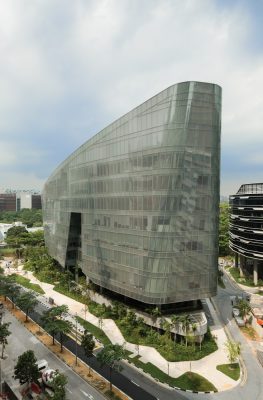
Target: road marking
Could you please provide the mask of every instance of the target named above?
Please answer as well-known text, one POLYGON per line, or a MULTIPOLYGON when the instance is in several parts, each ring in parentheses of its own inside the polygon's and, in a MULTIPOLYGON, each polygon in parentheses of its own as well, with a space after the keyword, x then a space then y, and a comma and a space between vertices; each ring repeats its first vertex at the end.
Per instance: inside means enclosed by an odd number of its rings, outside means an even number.
POLYGON ((85 396, 89 398, 90 400, 94 400, 94 397, 90 394, 89 394, 84 391, 80 389, 80 390, 84 395, 85 396))
POLYGON ((140 385, 134 381, 132 379, 131 381, 132 383, 139 387, 140 387, 140 385))
POLYGON ((67 387, 66 386, 66 390, 72 394, 73 392, 67 387))
POLYGON ((227 320, 230 326, 232 325, 232 323, 227 317, 227 320))

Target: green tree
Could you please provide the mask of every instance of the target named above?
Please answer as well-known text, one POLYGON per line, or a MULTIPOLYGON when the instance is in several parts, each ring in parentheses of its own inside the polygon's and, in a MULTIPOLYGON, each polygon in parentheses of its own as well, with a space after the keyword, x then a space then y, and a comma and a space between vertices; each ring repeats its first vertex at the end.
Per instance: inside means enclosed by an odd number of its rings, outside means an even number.
POLYGON ((239 309, 240 315, 244 320, 246 325, 247 321, 247 316, 251 311, 251 307, 248 301, 243 299, 241 300, 239 300, 237 304, 237 308, 239 309))
POLYGON ((16 303, 19 308, 25 312, 26 316, 25 322, 26 321, 27 323, 28 319, 28 314, 33 311, 38 303, 38 301, 34 292, 32 291, 27 291, 29 292, 24 292, 20 294, 16 300, 16 303))
POLYGON ((1 357, 3 360, 4 356, 4 351, 5 347, 8 343, 7 338, 11 333, 12 332, 8 330, 8 326, 9 327, 11 323, 10 322, 8 323, 4 323, 0 324, 0 342, 2 346, 2 352, 1 357))
POLYGON ((67 377, 63 374, 57 371, 52 381, 52 388, 54 392, 54 394, 52 398, 54 400, 64 400, 66 397, 66 388, 65 388, 68 381, 67 377))
POLYGON ((32 382, 36 382, 38 378, 39 374, 37 364, 36 365, 37 360, 33 351, 32 350, 28 350, 18 357, 18 359, 17 363, 14 368, 14 375, 15 379, 19 379, 20 384, 27 382, 31 383, 32 382))
POLYGON ((119 363, 121 359, 125 358, 125 351, 122 346, 121 346, 117 344, 109 344, 103 348, 97 356, 97 358, 101 365, 105 365, 105 364, 109 366, 110 378, 109 377, 110 387, 110 391, 112 391, 112 383, 111 379, 112 375, 112 370, 114 369, 120 371, 121 367, 119 363))
MULTIPOLYGON (((91 358, 93 355, 93 351, 95 346, 95 342, 93 338, 93 335, 91 334, 86 330, 85 329, 83 336, 82 335, 81 346, 83 347, 85 354, 87 358, 91 358)), ((88 375, 90 376, 90 364, 89 367, 89 371, 88 375)))
POLYGON ((64 305, 60 305, 62 306, 57 306, 50 309, 44 312, 41 319, 43 323, 44 328, 47 332, 51 334, 52 338, 52 342, 54 346, 55 342, 55 335, 60 333, 61 337, 61 352, 62 350, 63 332, 67 334, 71 330, 72 326, 71 324, 70 326, 70 330, 66 328, 64 332, 65 324, 60 322, 60 321, 65 322, 69 322, 67 321, 63 321, 62 318, 64 314, 68 313, 68 306, 64 305))
POLYGON ((219 256, 225 256, 231 254, 231 252, 229 246, 229 215, 230 211, 228 203, 222 203, 220 204, 219 217, 219 256))
POLYGON ((180 322, 184 333, 186 348, 188 344, 188 337, 189 329, 191 325, 191 319, 190 315, 183 315, 181 316, 180 317, 180 322))
POLYGON ((239 342, 235 342, 228 340, 225 344, 226 349, 228 354, 228 358, 231 364, 235 362, 238 358, 240 354, 241 350, 241 345, 239 342))

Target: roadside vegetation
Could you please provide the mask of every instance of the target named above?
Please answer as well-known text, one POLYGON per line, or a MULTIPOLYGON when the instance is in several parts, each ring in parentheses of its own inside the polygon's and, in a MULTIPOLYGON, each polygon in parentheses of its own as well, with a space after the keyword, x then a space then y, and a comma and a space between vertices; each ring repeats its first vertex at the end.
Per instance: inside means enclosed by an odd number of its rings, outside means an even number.
POLYGON ((219 365, 215 368, 218 368, 216 369, 228 376, 232 379, 234 380, 238 380, 240 376, 240 368, 239 363, 233 363, 231 364, 223 364, 219 365))
POLYGON ((39 284, 30 283, 30 280, 22 276, 16 274, 12 274, 13 278, 14 276, 14 281, 18 284, 26 288, 34 291, 40 294, 44 294, 45 293, 43 289, 41 288, 39 284))
POLYGON ((199 391, 217 391, 216 387, 210 382, 201 376, 195 373, 191 372, 187 372, 177 378, 174 378, 168 375, 168 365, 167 368, 167 373, 159 369, 151 363, 146 363, 146 364, 139 360, 139 356, 133 358, 129 358, 128 361, 129 363, 133 363, 136 367, 142 369, 146 373, 150 374, 154 378, 158 380, 163 383, 165 383, 172 387, 178 387, 182 389, 187 389, 199 391))

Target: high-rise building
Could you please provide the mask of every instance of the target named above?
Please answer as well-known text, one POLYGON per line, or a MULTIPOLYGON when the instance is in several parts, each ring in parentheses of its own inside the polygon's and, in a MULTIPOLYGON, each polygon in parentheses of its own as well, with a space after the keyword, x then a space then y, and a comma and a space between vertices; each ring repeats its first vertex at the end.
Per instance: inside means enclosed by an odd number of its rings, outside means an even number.
POLYGON ((3 211, 20 211, 20 210, 25 208, 30 209, 41 209, 41 195, 39 194, 32 194, 31 192, 27 191, 18 191, 20 192, 4 193, 0 194, 0 212, 3 211))
POLYGON ((64 267, 79 267, 89 280, 102 287, 144 303, 157 305, 189 301, 216 295, 217 279, 218 249, 219 169, 220 159, 221 89, 218 85, 198 82, 185 82, 171 86, 115 121, 86 142, 62 163, 47 180, 42 195, 45 235, 45 239, 50 254, 64 267))
POLYGON ((229 199, 230 209, 230 225, 229 229, 230 237, 230 247, 235 253, 235 265, 240 268, 241 277, 244 273, 253 276, 254 285, 258 285, 258 278, 263 278, 263 183, 254 183, 252 184, 243 184, 235 195, 231 195, 229 199))

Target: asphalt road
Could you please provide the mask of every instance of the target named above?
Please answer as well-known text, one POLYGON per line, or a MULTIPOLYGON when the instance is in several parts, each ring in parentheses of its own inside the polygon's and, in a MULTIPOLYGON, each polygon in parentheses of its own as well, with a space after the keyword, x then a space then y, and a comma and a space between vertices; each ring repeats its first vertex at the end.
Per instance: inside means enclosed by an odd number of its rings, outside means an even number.
POLYGON ((67 389, 68 398, 71 398, 74 393, 74 400, 105 400, 105 397, 100 394, 91 386, 69 368, 66 364, 61 361, 51 352, 19 322, 6 310, 4 317, 4 322, 11 322, 10 329, 12 332, 8 339, 8 343, 5 352, 8 356, 8 358, 2 361, 2 370, 4 378, 7 380, 10 386, 19 385, 18 382, 12 379, 14 372, 14 365, 16 364, 18 356, 29 349, 33 350, 38 359, 46 359, 50 367, 54 369, 58 369, 67 376, 68 380, 67 389))
MULTIPOLYGON (((112 371, 112 383, 131 398, 135 400, 186 400, 190 397, 184 392, 178 391, 174 389, 170 389, 163 386, 159 385, 153 380, 140 373, 140 372, 126 363, 122 363, 123 368, 122 372, 112 371)), ((101 366, 98 362, 95 356, 90 358, 86 357, 82 348, 79 344, 77 350, 78 357, 89 365, 100 374, 107 379, 109 379, 109 366, 101 366)), ((76 348, 76 344, 74 340, 64 334, 64 346, 75 354, 76 348)), ((39 304, 36 310, 37 311, 30 314, 31 318, 40 324, 40 315, 42 311, 46 309, 43 305, 39 304)))
POLYGON ((198 400, 202 399, 225 400, 263 400, 263 369, 257 359, 253 348, 246 340, 240 331, 232 316, 232 309, 230 296, 245 293, 235 283, 230 280, 226 274, 224 274, 224 281, 226 288, 224 289, 218 288, 218 294, 213 300, 216 305, 218 313, 221 318, 221 320, 230 332, 233 339, 241 343, 241 352, 246 368, 246 372, 247 376, 244 382, 243 382, 233 389, 231 390, 213 394, 189 396, 189 398, 198 400))

